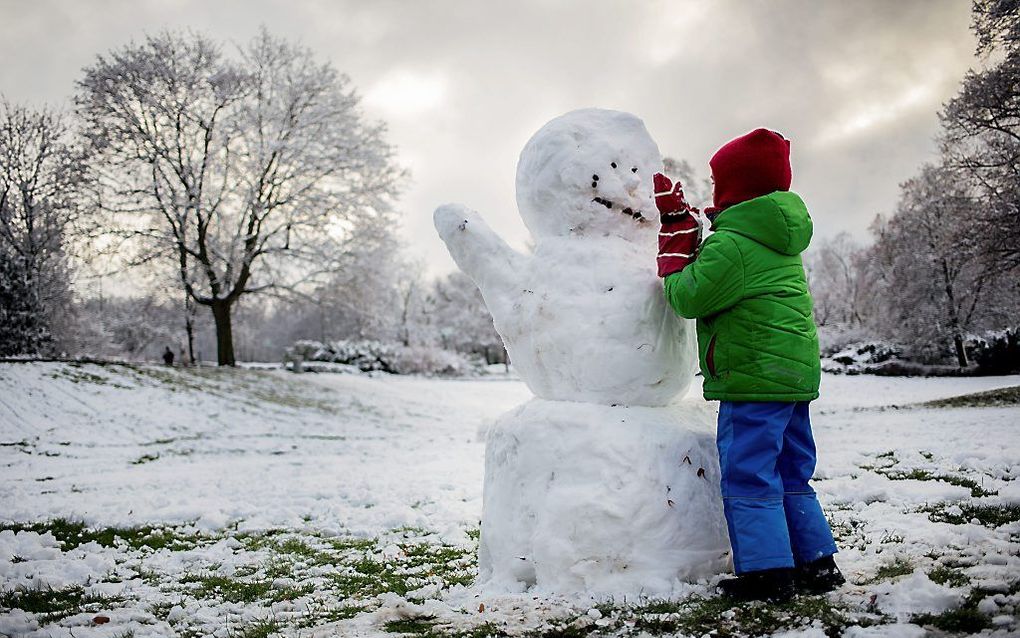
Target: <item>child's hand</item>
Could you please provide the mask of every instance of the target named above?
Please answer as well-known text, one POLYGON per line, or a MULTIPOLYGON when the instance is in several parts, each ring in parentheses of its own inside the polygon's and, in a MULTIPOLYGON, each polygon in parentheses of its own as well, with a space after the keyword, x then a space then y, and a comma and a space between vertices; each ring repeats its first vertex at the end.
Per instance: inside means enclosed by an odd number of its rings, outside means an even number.
POLYGON ((671 180, 661 173, 654 174, 655 197, 656 205, 660 213, 661 228, 658 236, 659 252, 657 259, 658 275, 662 277, 683 270, 694 258, 700 239, 700 226, 694 215, 699 210, 691 206, 685 201, 681 183, 673 184, 671 180))
POLYGON ((690 206, 685 199, 681 183, 678 181, 674 184, 668 177, 661 173, 656 173, 653 177, 653 181, 655 193, 655 202, 661 217, 698 212, 697 208, 690 206))

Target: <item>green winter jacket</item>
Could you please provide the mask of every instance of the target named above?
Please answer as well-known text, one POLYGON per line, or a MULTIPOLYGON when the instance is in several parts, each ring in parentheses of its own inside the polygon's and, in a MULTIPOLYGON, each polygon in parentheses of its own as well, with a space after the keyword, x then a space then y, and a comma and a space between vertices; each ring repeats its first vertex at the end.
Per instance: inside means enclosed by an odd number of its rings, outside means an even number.
POLYGON ((700 367, 704 378, 704 397, 709 400, 738 401, 805 401, 817 398, 820 378, 819 346, 812 314, 812 304, 800 255, 807 247, 812 235, 812 222, 803 200, 795 193, 779 191, 726 208, 713 222, 714 233, 705 240, 695 261, 682 271, 667 276, 664 283, 667 300, 680 316, 697 319, 700 367))

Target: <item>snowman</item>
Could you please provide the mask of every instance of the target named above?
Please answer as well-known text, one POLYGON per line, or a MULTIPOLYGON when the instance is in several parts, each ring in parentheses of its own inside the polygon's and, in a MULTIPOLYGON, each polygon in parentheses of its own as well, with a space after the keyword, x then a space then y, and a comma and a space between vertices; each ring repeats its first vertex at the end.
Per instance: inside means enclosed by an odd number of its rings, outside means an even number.
POLYGON ((528 141, 518 161, 516 184, 518 209, 535 242, 529 256, 510 248, 472 209, 448 204, 435 210, 435 226, 458 266, 477 284, 518 374, 537 397, 502 416, 484 432, 486 451, 478 582, 487 590, 614 595, 670 593, 681 583, 725 570, 728 550, 712 430, 715 414, 703 400, 676 401, 689 389, 697 363, 694 323, 678 318, 667 305, 655 269, 658 225, 651 176, 662 168, 660 152, 640 119, 625 112, 584 108, 551 120, 528 141))

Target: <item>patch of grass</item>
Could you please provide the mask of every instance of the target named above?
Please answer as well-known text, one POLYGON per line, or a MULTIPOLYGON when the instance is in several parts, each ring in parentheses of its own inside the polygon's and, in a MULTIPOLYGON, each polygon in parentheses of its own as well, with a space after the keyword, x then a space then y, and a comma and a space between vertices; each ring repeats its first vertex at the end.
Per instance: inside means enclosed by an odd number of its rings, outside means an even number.
MULTIPOLYGON (((804 619, 821 621, 828 636, 837 636, 852 622, 848 611, 825 597, 801 596, 786 604, 755 603, 741 603, 728 598, 692 596, 682 600, 652 600, 636 606, 617 608, 614 616, 618 624, 633 624, 634 629, 653 635, 691 635, 696 636, 708 634, 721 637, 766 635, 786 629, 801 628, 804 619)), ((606 617, 612 609, 601 610, 606 617)), ((594 627, 589 627, 582 635, 586 635, 594 627)))
POLYGON ((994 593, 989 590, 978 587, 972 589, 959 608, 936 614, 922 614, 914 616, 910 621, 923 627, 933 627, 947 633, 972 634, 978 633, 991 626, 990 618, 977 610, 977 606, 983 598, 994 593))
POLYGON ((934 627, 946 632, 959 633, 968 635, 977 633, 991 626, 990 619, 985 615, 972 608, 964 608, 955 610, 951 610, 938 614, 926 614, 914 616, 910 622, 925 627, 934 627))
POLYGON ((939 584, 951 587, 963 587, 969 584, 972 580, 961 569, 944 566, 938 566, 927 573, 929 579, 939 584))
POLYGON ((1020 405, 1020 385, 999 389, 934 400, 918 404, 924 407, 943 408, 974 407, 1000 407, 1020 405))
POLYGON ((310 584, 289 586, 281 588, 273 588, 273 581, 276 576, 249 579, 229 577, 215 574, 200 576, 192 576, 182 579, 183 583, 195 583, 199 585, 190 591, 196 598, 213 599, 234 603, 246 603, 279 602, 293 600, 314 592, 314 587, 310 584))
POLYGON ((921 508, 919 511, 928 513, 928 518, 933 522, 942 522, 956 525, 960 525, 975 520, 980 524, 987 527, 994 528, 1010 523, 1020 521, 1020 505, 996 505, 965 503, 956 504, 960 511, 949 512, 953 504, 941 503, 921 508))
POLYGON ((121 367, 141 378, 155 381, 166 389, 175 392, 179 390, 205 391, 209 389, 202 376, 210 376, 201 373, 199 368, 178 368, 174 369, 149 365, 132 365, 122 364, 121 367))
POLYGON ((158 454, 146 454, 131 462, 132 465, 139 465, 158 460, 161 456, 158 454))
POLYGON ((842 546, 857 546, 860 544, 867 544, 871 542, 869 537, 865 532, 865 523, 858 518, 848 517, 841 520, 834 520, 830 521, 831 530, 837 542, 842 546))
POLYGON ((89 528, 83 522, 61 518, 48 521, 28 524, 12 523, 0 523, 0 530, 31 531, 41 534, 49 532, 61 543, 63 551, 68 551, 86 543, 95 542, 105 547, 115 547, 119 539, 135 550, 144 547, 158 550, 165 548, 178 551, 194 548, 198 543, 194 537, 179 535, 173 529, 147 526, 120 528, 115 527, 89 528))
MULTIPOLYGON (((391 621, 384 625, 384 630, 390 633, 413 636, 417 638, 504 638, 510 636, 504 629, 493 623, 484 623, 468 629, 458 630, 435 625, 433 619, 424 617, 391 621)), ((578 638, 592 634, 588 631, 580 631, 571 627, 561 627, 557 626, 542 632, 531 632, 524 635, 530 638, 578 638)))
POLYGON ((384 624, 384 631, 391 633, 408 634, 420 636, 428 636, 433 635, 433 627, 434 623, 431 618, 412 618, 390 621, 384 624))
POLYGON ((870 584, 888 580, 913 573, 914 567, 910 561, 902 557, 896 557, 894 560, 879 567, 873 577, 859 584, 870 584))
POLYGON ((278 632, 282 627, 278 621, 274 620, 263 620, 244 626, 235 633, 231 633, 232 638, 267 638, 271 635, 278 632))
POLYGON ((162 601, 149 605, 149 612, 155 617, 165 622, 170 612, 170 610, 174 607, 175 603, 167 601, 162 601))
POLYGON ((458 638, 502 638, 508 635, 504 630, 494 623, 484 623, 462 633, 458 638))
POLYGON ((409 575, 400 573, 400 568, 395 564, 376 561, 369 558, 363 558, 341 572, 337 572, 329 576, 330 580, 341 595, 346 598, 375 596, 382 593, 391 592, 403 595, 414 588, 408 584, 409 575))
POLYGON ((110 386, 118 388, 127 388, 128 386, 118 384, 111 381, 110 378, 83 370, 78 366, 67 365, 48 375, 52 378, 57 379, 66 379, 74 383, 79 383, 110 386))
POLYGON ((877 473, 893 480, 939 481, 970 489, 972 497, 977 498, 996 495, 998 492, 986 490, 978 483, 970 478, 946 474, 936 474, 928 470, 917 468, 907 471, 903 470, 895 471, 884 468, 871 468, 877 473))
POLYGON ((258 401, 275 404, 284 407, 296 409, 310 409, 330 414, 336 413, 338 407, 330 401, 301 395, 295 392, 283 392, 278 389, 261 389, 252 392, 252 397, 258 401))
POLYGON ((285 553, 306 557, 315 557, 320 553, 298 538, 290 538, 276 546, 279 551, 285 553))
POLYGON ((275 537, 286 533, 286 530, 275 529, 271 529, 255 533, 247 532, 238 533, 234 536, 244 547, 248 551, 256 551, 267 548, 273 548, 277 546, 278 542, 275 537))
POLYGON ((341 552, 354 550, 361 551, 373 550, 376 546, 376 540, 369 538, 343 537, 326 539, 326 543, 336 550, 341 552))
POLYGON ((59 589, 48 588, 23 591, 0 591, 0 609, 18 609, 29 613, 38 614, 40 624, 47 624, 79 613, 99 611, 107 609, 112 605, 123 602, 124 598, 91 593, 87 593, 80 585, 59 589))
POLYGON ((365 607, 354 605, 328 606, 316 607, 314 602, 309 602, 309 614, 301 619, 295 626, 299 628, 310 628, 323 624, 332 623, 351 618, 365 611, 365 607))

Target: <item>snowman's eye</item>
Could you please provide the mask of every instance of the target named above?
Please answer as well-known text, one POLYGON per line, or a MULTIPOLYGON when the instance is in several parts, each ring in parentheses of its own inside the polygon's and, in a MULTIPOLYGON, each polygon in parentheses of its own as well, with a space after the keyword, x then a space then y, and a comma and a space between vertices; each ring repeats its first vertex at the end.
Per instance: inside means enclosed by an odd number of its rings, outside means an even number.
POLYGON ((612 168, 617 168, 617 166, 616 162, 612 162, 611 165, 612 168))
POLYGON ((638 169, 637 167, 632 167, 631 171, 633 172, 631 173, 635 173, 639 170, 638 169))

